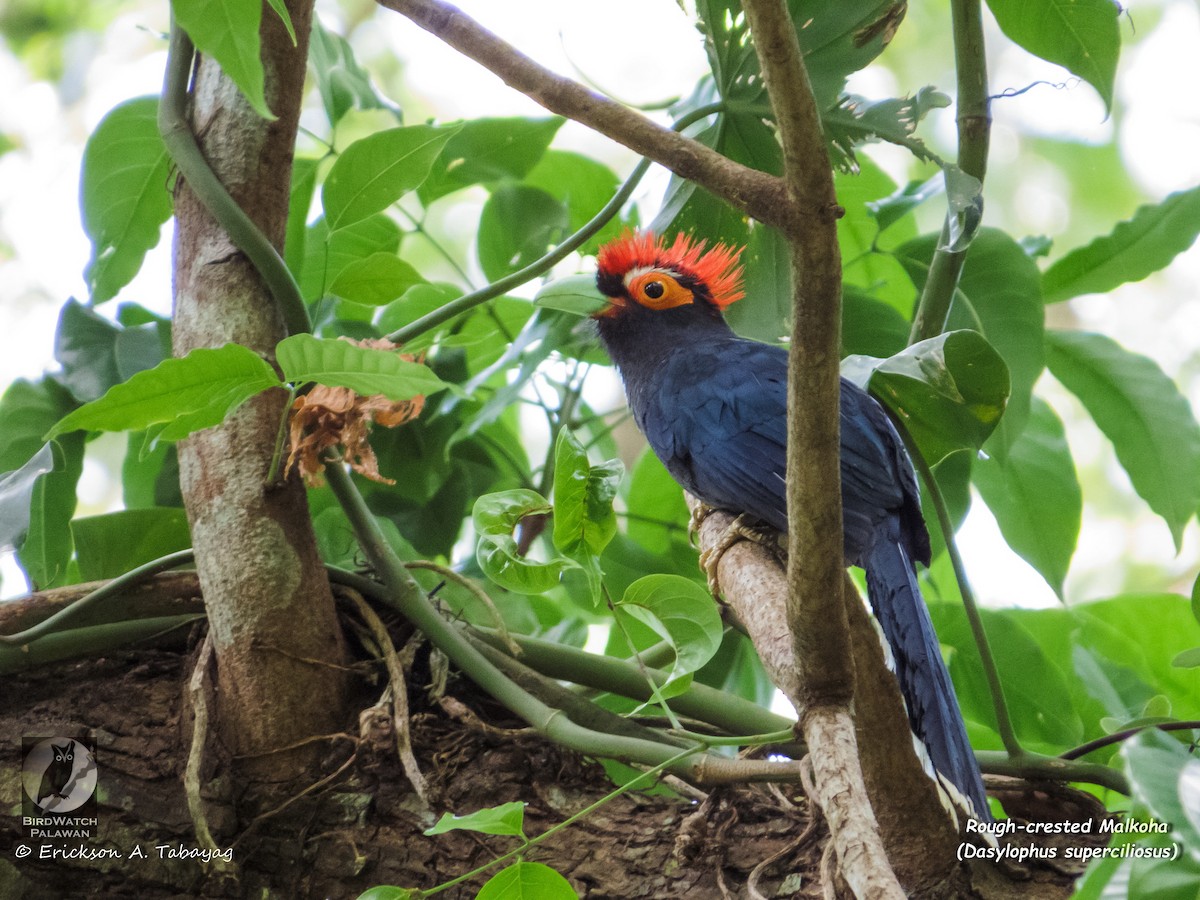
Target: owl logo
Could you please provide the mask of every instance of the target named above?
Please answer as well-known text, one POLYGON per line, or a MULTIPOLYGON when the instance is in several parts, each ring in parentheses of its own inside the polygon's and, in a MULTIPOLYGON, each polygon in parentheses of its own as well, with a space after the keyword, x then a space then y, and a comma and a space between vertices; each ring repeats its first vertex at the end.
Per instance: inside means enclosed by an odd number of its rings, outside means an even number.
POLYGON ((80 740, 59 736, 38 740, 26 753, 22 773, 25 792, 34 805, 35 811, 45 814, 65 814, 76 810, 90 799, 95 791, 97 775, 94 757, 88 746, 80 740))

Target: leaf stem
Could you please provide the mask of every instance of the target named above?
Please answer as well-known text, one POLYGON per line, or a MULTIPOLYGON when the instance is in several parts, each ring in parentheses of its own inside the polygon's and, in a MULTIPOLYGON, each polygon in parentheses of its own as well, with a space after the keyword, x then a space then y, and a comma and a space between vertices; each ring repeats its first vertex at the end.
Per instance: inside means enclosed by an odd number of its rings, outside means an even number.
POLYGON ((915 466, 920 474, 937 514, 939 524, 959 588, 968 622, 978 650, 991 698, 999 735, 1008 755, 1015 759, 1025 753, 1016 736, 1006 702, 1001 680, 973 591, 970 585, 957 543, 953 524, 943 495, 931 469, 906 432, 902 431, 915 466))

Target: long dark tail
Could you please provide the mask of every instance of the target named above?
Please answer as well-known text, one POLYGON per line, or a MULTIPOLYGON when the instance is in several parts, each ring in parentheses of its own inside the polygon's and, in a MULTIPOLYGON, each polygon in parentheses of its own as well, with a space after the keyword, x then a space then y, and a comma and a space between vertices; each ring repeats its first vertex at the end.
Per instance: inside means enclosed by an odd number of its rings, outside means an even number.
POLYGON ((897 675, 913 731, 925 745, 935 770, 971 803, 976 816, 986 821, 991 819, 979 768, 968 740, 952 683, 940 653, 938 640, 916 581, 913 564, 901 541, 899 521, 893 517, 884 527, 864 562, 870 602, 895 659, 897 675))

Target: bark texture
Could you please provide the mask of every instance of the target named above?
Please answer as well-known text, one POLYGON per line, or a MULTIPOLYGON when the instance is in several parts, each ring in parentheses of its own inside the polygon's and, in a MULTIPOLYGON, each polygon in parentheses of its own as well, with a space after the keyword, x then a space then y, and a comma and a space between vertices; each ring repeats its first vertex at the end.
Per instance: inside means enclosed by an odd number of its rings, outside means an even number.
MULTIPOLYGON (((342 711, 344 647, 310 525, 304 489, 297 479, 270 485, 268 470, 286 398, 281 389, 254 397, 221 426, 194 434, 180 446, 181 480, 217 658, 220 732, 253 781, 293 776, 314 760, 311 747, 276 753, 313 735, 330 731, 342 711)), ((265 9, 262 31, 267 100, 277 117, 272 123, 261 120, 211 59, 201 59, 194 76, 193 128, 215 173, 276 247, 282 247, 286 227, 291 165, 311 22, 311 1, 288 4, 300 45, 293 46, 276 13, 265 9)), ((174 353, 238 342, 270 358, 276 343, 286 335, 280 313, 255 270, 182 182, 176 192, 174 353)))

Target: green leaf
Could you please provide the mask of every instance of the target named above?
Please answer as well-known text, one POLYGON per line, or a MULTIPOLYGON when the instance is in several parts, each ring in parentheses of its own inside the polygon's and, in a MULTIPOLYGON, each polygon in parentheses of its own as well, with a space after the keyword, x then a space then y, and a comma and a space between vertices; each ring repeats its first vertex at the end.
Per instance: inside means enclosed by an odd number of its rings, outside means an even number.
POLYGON ((369 73, 360 66, 348 41, 325 27, 318 17, 314 17, 310 54, 310 67, 330 123, 335 126, 350 109, 388 109, 388 105, 378 93, 371 81, 369 73))
MULTIPOLYGON (((910 329, 909 321, 891 305, 877 299, 871 294, 850 284, 844 284, 842 300, 843 325, 842 330, 842 356, 865 355, 883 358, 899 353, 906 347, 910 329)), ((901 269, 899 276, 908 280, 901 269)), ((891 258, 880 256, 881 260, 891 258)))
POLYGON ((520 861, 502 870, 486 882, 477 894, 475 900, 578 900, 578 895, 567 880, 555 870, 541 863, 520 861))
POLYGON ((263 5, 245 0, 172 0, 171 4, 177 24, 186 32, 200 52, 215 59, 223 71, 237 86, 258 115, 269 120, 275 119, 266 101, 264 90, 264 72, 261 60, 259 31, 263 5))
POLYGON ((1115 76, 1120 48, 1118 20, 1122 8, 1112 0, 988 0, 988 5, 1005 35, 1027 51, 1049 62, 1062 66, 1089 83, 1098 91, 1107 108, 1111 111, 1115 76))
POLYGON ((297 36, 288 10, 286 6, 285 0, 267 0, 273 11, 277 14, 284 26, 291 40, 293 46, 297 46, 297 36))
MULTIPOLYGON (((1027 747, 1053 753, 1076 745, 1085 737, 1084 725, 1074 699, 1086 694, 1073 672, 1064 670, 1058 662, 1070 660, 1069 639, 1073 618, 1068 610, 990 610, 979 610, 994 652, 1017 735, 1027 747)), ((978 652, 960 603, 930 603, 930 612, 940 643, 952 649, 947 662, 965 719, 995 728, 994 706, 978 652)), ((999 747, 998 737, 981 746, 999 747)))
POLYGON ((458 129, 425 125, 417 125, 386 130, 355 141, 339 155, 328 175, 323 190, 324 210, 329 229, 336 231, 384 210, 423 182, 444 146, 458 129))
POLYGON ((108 113, 92 133, 85 148, 81 176, 81 202, 83 226, 92 244, 92 255, 84 274, 95 305, 113 298, 139 271, 146 252, 158 244, 162 224, 171 216, 172 203, 168 188, 170 161, 157 127, 157 97, 144 97, 123 102, 108 113))
POLYGON ((308 220, 316 185, 316 181, 319 164, 318 160, 311 158, 298 156, 293 159, 293 166, 285 240, 284 258, 289 269, 297 280, 301 281, 306 254, 306 241, 308 234, 308 220))
MULTIPOLYGON (((1043 339, 1045 311, 1040 292, 1040 278, 1036 265, 1011 237, 998 229, 982 228, 974 235, 946 326, 947 330, 972 329, 984 336, 1008 367, 1010 381, 1009 398, 1004 414, 985 450, 991 455, 1003 458, 1024 427, 1028 416, 1033 387, 1044 369, 1043 339)), ((903 245, 895 252, 919 289, 923 287, 938 240, 937 235, 926 235, 903 245)))
POLYGON ((36 481, 54 469, 54 449, 52 443, 45 443, 27 462, 18 469, 0 475, 0 552, 13 548, 25 533, 29 525, 31 504, 36 481))
POLYGON ((29 527, 18 554, 20 562, 35 590, 59 586, 71 582, 71 563, 74 547, 69 524, 77 506, 76 488, 83 469, 84 435, 68 435, 54 443, 54 470, 36 480, 29 509, 29 527))
POLYGON ((1001 531, 1010 547, 1038 571, 1061 599, 1066 574, 1077 543, 1082 517, 1082 494, 1062 423, 1049 405, 1034 397, 1030 419, 1005 458, 989 457, 978 460, 973 467, 973 481, 996 518, 1001 531))
POLYGON ((519 184, 505 184, 496 189, 485 204, 480 216, 477 242, 480 265, 489 279, 495 281, 536 261, 569 232, 570 224, 569 214, 563 204, 545 191, 519 184))
POLYGON ((430 395, 448 386, 427 366, 401 358, 397 351, 364 348, 339 339, 319 339, 307 334, 296 334, 280 342, 276 349, 277 359, 286 380, 297 385, 310 382, 346 387, 363 396, 383 395, 394 401, 407 400, 419 395, 430 395))
POLYGON ((691 580, 676 575, 652 574, 639 579, 629 586, 615 609, 616 615, 630 617, 651 629, 671 645, 675 652, 675 658, 668 682, 661 689, 662 695, 668 697, 681 692, 690 684, 689 676, 708 662, 716 653, 722 642, 722 622, 714 600, 707 590, 691 580))
POLYGON ((121 329, 103 316, 74 300, 69 300, 61 309, 55 337, 55 358, 62 368, 61 382, 77 400, 84 402, 95 400, 120 380, 116 354, 116 341, 121 329))
POLYGON ((822 120, 827 138, 831 144, 834 162, 840 168, 848 168, 858 162, 854 149, 857 145, 877 141, 885 141, 905 147, 919 160, 943 163, 915 134, 918 123, 933 109, 950 106, 950 97, 929 86, 919 89, 915 96, 871 101, 859 96, 844 94, 836 105, 823 113, 822 120))
POLYGON ((460 816, 444 813, 435 825, 423 832, 427 836, 433 836, 456 830, 464 830, 493 835, 523 836, 523 819, 526 803, 522 801, 516 801, 482 809, 470 814, 460 816))
POLYGON ((578 563, 564 558, 557 558, 544 563, 531 560, 519 554, 512 533, 526 517, 550 515, 553 507, 539 493, 526 489, 515 489, 482 495, 475 503, 471 514, 478 537, 475 557, 484 573, 500 586, 522 594, 541 594, 557 586, 566 570, 578 568, 578 563))
POLYGON ((0 422, 4 423, 0 431, 0 471, 12 471, 24 465, 44 444, 46 432, 75 406, 72 396, 56 381, 48 376, 34 382, 24 379, 16 379, 0 397, 0 422))
POLYGON ((665 553, 671 547, 672 539, 683 536, 689 513, 680 488, 654 453, 648 447, 633 467, 628 487, 626 502, 629 512, 627 531, 628 537, 650 553, 665 553))
POLYGON ((1200 231, 1200 187, 1171 194, 1160 203, 1145 205, 1136 210, 1131 219, 1118 223, 1108 235, 1098 237, 1085 246, 1070 251, 1047 269, 1042 277, 1042 289, 1046 303, 1058 302, 1086 294, 1109 292, 1121 284, 1139 281, 1164 268, 1180 253, 1191 247, 1200 231))
POLYGON ((1152 359, 1126 350, 1107 336, 1082 332, 1050 331, 1046 337, 1047 362, 1053 375, 1081 401, 1099 428, 1110 441, 1136 492, 1168 523, 1178 548, 1184 527, 1200 505, 1200 430, 1188 401, 1152 359))
POLYGON ((247 399, 262 391, 280 384, 275 372, 267 362, 243 345, 229 344, 217 349, 201 348, 191 351, 185 358, 165 360, 154 368, 136 374, 126 382, 115 385, 102 397, 75 410, 58 422, 46 437, 52 437, 78 429, 101 431, 143 430, 153 425, 168 425, 161 438, 176 441, 192 431, 218 424, 247 399), (178 420, 188 422, 186 431, 170 427, 178 420))
POLYGON ((353 302, 373 306, 386 305, 403 295, 408 288, 426 282, 411 265, 391 253, 379 252, 350 263, 340 271, 329 287, 329 293, 353 302))
POLYGON ((613 510, 613 504, 624 468, 619 460, 613 460, 594 466, 589 463, 585 449, 568 428, 559 431, 555 452, 554 487, 554 517, 553 542, 560 552, 571 556, 581 551, 594 555, 600 554, 616 533, 616 516, 613 510))
POLYGON ((473 184, 497 182, 508 179, 522 179, 539 161, 565 120, 559 117, 536 119, 511 117, 474 119, 463 122, 441 152, 418 192, 422 204, 427 206, 438 198, 473 184))
POLYGON ((546 284, 537 291, 534 298, 534 305, 557 310, 583 317, 591 316, 608 306, 608 299, 597 289, 595 275, 575 275, 557 279, 546 284))
MULTIPOLYGON (((883 301, 893 308, 887 312, 911 318, 915 295, 912 279, 891 254, 880 252, 877 246, 883 226, 872 211, 875 202, 895 192, 895 182, 867 157, 863 157, 856 173, 839 172, 835 176, 835 188, 839 203, 846 211, 837 224, 839 246, 844 261, 844 287, 883 301)), ((916 226, 913 217, 907 217, 888 234, 890 242, 901 243, 916 238, 916 226)), ((895 352, 904 347, 905 341, 888 352, 895 352)), ((853 317, 844 310, 844 320, 849 321, 853 317)))
MULTIPOLYGON (((526 185, 543 190, 565 205, 568 211, 569 229, 572 233, 581 229, 612 199, 619 186, 619 179, 609 167, 588 157, 573 152, 548 150, 523 180, 526 185)), ((628 217, 615 216, 578 249, 581 254, 594 254, 601 245, 619 236, 624 229, 637 221, 633 210, 628 217)))
POLYGON ((113 578, 142 564, 192 546, 186 514, 182 508, 152 507, 73 519, 71 526, 82 581, 104 580, 113 578))
POLYGON ((868 357, 850 357, 843 361, 842 373, 861 386, 868 386, 901 420, 928 463, 933 465, 955 450, 980 448, 993 431, 1004 409, 1009 391, 1008 371, 1003 361, 992 347, 976 331, 951 331, 911 346, 884 361, 868 357))
POLYGON ((417 889, 411 889, 394 886, 376 886, 360 894, 356 900, 417 900, 422 896, 423 892, 417 889))
POLYGON ((1192 759, 1182 744, 1150 728, 1127 743, 1122 750, 1134 797, 1146 807, 1155 820, 1169 824, 1171 838, 1188 850, 1194 859, 1200 857, 1200 760, 1192 759))
POLYGON ((306 301, 313 302, 326 296, 331 285, 344 270, 376 253, 398 254, 402 235, 399 226, 386 215, 381 213, 366 218, 332 233, 323 217, 306 229, 300 284, 306 301))

